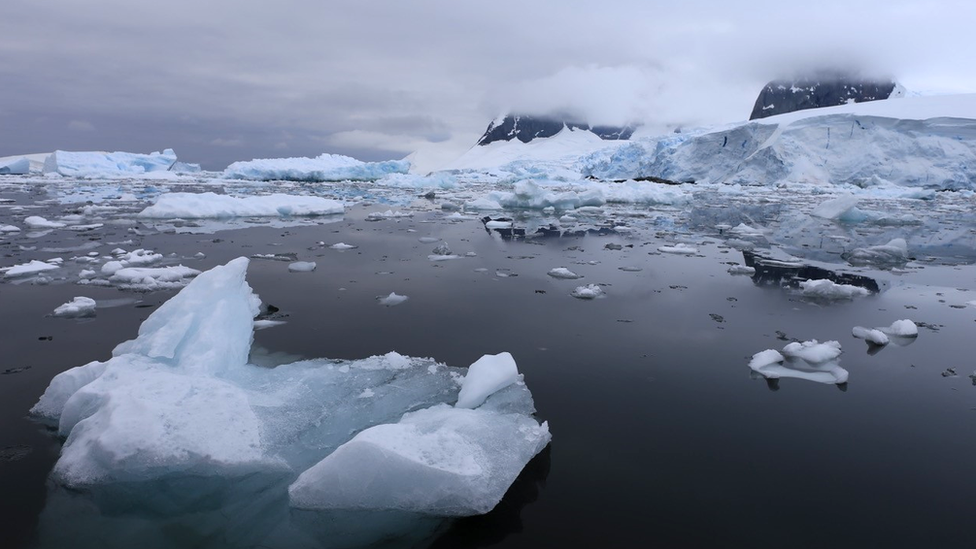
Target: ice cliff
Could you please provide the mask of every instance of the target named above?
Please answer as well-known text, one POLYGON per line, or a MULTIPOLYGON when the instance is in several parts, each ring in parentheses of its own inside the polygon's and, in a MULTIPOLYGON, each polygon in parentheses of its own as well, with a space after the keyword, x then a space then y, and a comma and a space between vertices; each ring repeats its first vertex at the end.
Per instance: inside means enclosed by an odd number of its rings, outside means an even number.
POLYGON ((550 442, 548 424, 535 421, 533 399, 510 355, 487 356, 467 370, 392 353, 355 361, 307 360, 270 368, 247 363, 259 300, 245 280, 248 259, 241 258, 203 273, 153 313, 141 326, 137 338, 118 345, 109 360, 72 368, 55 377, 31 413, 55 425, 66 439, 52 476, 60 483, 75 488, 114 486, 135 490, 144 483, 194 477, 240 479, 255 473, 271 473, 295 481, 290 490, 293 505, 308 508, 353 509, 393 509, 439 515, 467 515, 485 513, 496 505, 526 463, 550 442), (461 390, 469 393, 461 407, 453 407, 461 390))

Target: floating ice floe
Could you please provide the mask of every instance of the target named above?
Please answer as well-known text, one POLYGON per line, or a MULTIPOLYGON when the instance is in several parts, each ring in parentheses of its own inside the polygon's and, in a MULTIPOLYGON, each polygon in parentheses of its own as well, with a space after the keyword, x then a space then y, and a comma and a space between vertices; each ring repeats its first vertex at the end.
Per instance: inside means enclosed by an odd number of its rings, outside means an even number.
POLYGON ((291 272, 311 272, 315 270, 317 265, 316 262, 308 262, 300 261, 288 264, 288 270, 291 272))
POLYGON ((46 218, 39 216, 30 216, 24 219, 24 223, 29 227, 35 229, 47 229, 62 228, 67 225, 64 223, 47 220, 46 218))
MULTIPOLYGON (((119 269, 112 273, 108 279, 109 283, 123 289, 139 291, 147 291, 180 288, 187 284, 190 280, 201 272, 182 265, 151 268, 147 267, 128 267, 119 269)), ((95 284, 96 279, 79 281, 79 283, 89 282, 95 284)))
POLYGON ((917 337, 918 335, 918 329, 916 324, 912 320, 906 319, 894 321, 889 327, 877 329, 889 335, 906 338, 917 337))
POLYGON ((428 255, 428 260, 437 262, 462 258, 461 256, 454 254, 446 242, 442 242, 432 250, 432 254, 428 255))
POLYGON ((589 300, 604 297, 605 293, 599 285, 595 284, 587 284, 589 285, 580 286, 576 288, 571 292, 570 296, 580 299, 589 300))
POLYGON ((96 300, 83 296, 79 296, 68 302, 59 306, 54 310, 53 315, 57 317, 86 317, 95 315, 96 304, 96 300))
POLYGON ((836 359, 842 354, 840 344, 834 340, 819 344, 815 339, 801 343, 793 342, 784 347, 781 353, 772 348, 755 354, 749 362, 750 369, 767 379, 791 378, 804 379, 820 383, 841 385, 848 381, 849 373, 838 364, 836 359))
POLYGON ((392 291, 389 295, 385 296, 381 296, 377 297, 377 301, 382 305, 387 306, 393 306, 398 305, 408 300, 408 296, 404 295, 399 295, 392 291))
POLYGON ((582 278, 582 276, 564 267, 558 267, 550 270, 547 274, 551 277, 561 279, 577 279, 582 278))
POLYGON ((172 149, 167 149, 161 153, 157 152, 145 154, 122 152, 72 152, 58 150, 51 154, 45 162, 43 172, 48 173, 57 173, 64 176, 83 178, 96 178, 138 175, 153 172, 168 172, 178 158, 172 149))
POLYGON ((889 344, 889 338, 885 333, 878 329, 873 329, 857 326, 852 329, 853 337, 864 340, 867 342, 877 346, 883 346, 889 344))
POLYGON ((842 255, 842 257, 854 266, 875 266, 881 268, 888 268, 903 265, 908 261, 908 251, 907 242, 902 238, 896 238, 883 245, 872 246, 863 248, 856 248, 842 255))
POLYGON ((30 413, 57 426, 65 441, 52 475, 55 482, 76 488, 113 487, 131 502, 152 497, 160 483, 170 483, 166 496, 182 502, 217 497, 239 481, 290 483, 291 504, 300 508, 395 509, 435 515, 472 515, 492 510, 527 462, 550 442, 549 425, 534 420, 532 396, 512 363, 489 356, 489 373, 474 367, 470 384, 463 381, 465 370, 393 353, 355 361, 305 360, 272 368, 247 364, 255 318, 261 303, 245 280, 248 259, 240 258, 204 273, 150 315, 140 328, 137 338, 118 345, 107 362, 92 362, 57 375, 30 413), (459 394, 459 386, 469 385, 484 403, 470 409, 452 407, 459 394))
POLYGON ((237 179, 267 181, 281 180, 294 181, 372 181, 394 173, 406 174, 410 166, 408 161, 365 162, 346 156, 326 153, 314 158, 293 158, 257 159, 233 163, 224 170, 222 177, 226 179, 237 179))
POLYGON ((341 251, 346 250, 355 249, 359 246, 347 244, 340 242, 329 246, 330 249, 339 250, 341 251))
POLYGON ((43 272, 58 269, 60 265, 56 265, 49 263, 36 260, 32 260, 25 264, 20 264, 4 269, 4 276, 9 278, 29 276, 43 272))
POLYGON ((856 297, 867 296, 871 293, 868 289, 857 286, 845 284, 838 284, 830 280, 824 279, 810 280, 801 281, 799 284, 803 296, 829 300, 841 300, 852 299, 856 297))
POLYGON ((141 218, 163 219, 178 218, 192 219, 209 218, 316 216, 342 214, 344 210, 343 202, 312 196, 298 196, 282 194, 275 194, 260 196, 235 197, 207 192, 205 193, 168 193, 160 195, 154 204, 146 208, 137 215, 141 218))
POLYGON ((374 212, 367 214, 366 219, 368 221, 378 221, 386 219, 393 219, 404 218, 413 216, 413 212, 406 212, 387 210, 384 212, 374 212))
POLYGON ((119 249, 112 251, 118 258, 117 260, 109 261, 102 265, 101 272, 103 275, 110 276, 123 268, 144 266, 153 264, 162 260, 163 256, 151 250, 139 249, 129 252, 119 249))
POLYGON ((733 275, 746 275, 751 276, 756 273, 756 269, 753 267, 741 265, 734 265, 729 268, 727 272, 733 275))
POLYGON ((698 253, 698 249, 683 243, 679 243, 673 246, 663 246, 656 248, 659 252, 680 255, 693 255, 698 253))

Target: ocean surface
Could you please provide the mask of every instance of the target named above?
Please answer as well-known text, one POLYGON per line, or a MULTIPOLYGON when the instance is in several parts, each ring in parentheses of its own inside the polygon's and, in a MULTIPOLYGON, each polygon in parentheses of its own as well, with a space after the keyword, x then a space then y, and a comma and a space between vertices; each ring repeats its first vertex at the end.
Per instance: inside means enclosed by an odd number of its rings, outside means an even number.
MULTIPOLYGON (((530 547, 591 546, 730 547, 973 547, 971 517, 976 488, 976 386, 973 338, 976 333, 976 266, 955 247, 943 254, 927 249, 900 266, 852 266, 843 259, 836 235, 879 234, 890 226, 844 226, 827 220, 806 228, 790 251, 820 273, 846 273, 846 280, 871 289, 871 296, 834 300, 805 297, 795 284, 800 266, 761 260, 776 253, 767 243, 731 242, 722 211, 751 211, 753 221, 771 228, 786 219, 781 201, 770 205, 757 194, 741 205, 706 202, 636 214, 629 208, 595 210, 578 231, 548 230, 545 212, 495 212, 511 218, 515 231, 487 229, 479 214, 451 221, 435 202, 413 197, 391 205, 381 199, 352 206, 342 216, 306 219, 273 228, 264 219, 244 220, 216 232, 200 223, 152 224, 111 212, 103 226, 89 231, 26 231, 0 239, 2 267, 61 255, 65 265, 48 279, 0 280, 0 513, 4 518, 0 547, 530 547), (527 466, 499 506, 487 515, 460 519, 290 510, 284 483, 242 482, 220 488, 223 496, 188 510, 155 504, 167 494, 69 490, 48 479, 62 443, 55 432, 27 415, 55 374, 90 361, 107 359, 114 345, 134 337, 142 320, 177 291, 138 292, 76 284, 82 267, 69 258, 116 248, 151 249, 168 256, 164 262, 204 270, 238 257, 268 254, 318 263, 315 272, 289 273, 287 261, 252 259, 247 282, 286 324, 255 332, 254 355, 284 362, 304 358, 356 359, 391 351, 466 367, 484 354, 512 352, 535 399, 538 420, 549 421, 553 443, 527 466), (838 385, 794 378, 765 379, 747 366, 754 353, 812 339, 840 342, 849 381, 838 385), (851 336, 853 326, 884 327, 899 319, 913 319, 920 334, 876 349, 851 336), (80 294, 98 301, 97 316, 83 319, 54 318, 53 309, 80 294), (600 284, 606 297, 585 301, 569 295, 580 284, 600 284), (443 262, 427 259, 440 241, 461 257, 443 262), (369 222, 368 214, 390 208, 412 214, 369 222), (393 291, 410 299, 388 308, 376 300, 393 291), (730 265, 760 265, 755 276, 729 274, 730 265), (679 255, 658 251, 681 241, 698 252, 679 255), (584 277, 565 281, 546 273, 563 266, 584 277), (358 248, 342 251, 327 248, 340 241, 358 248)), ((56 218, 86 205, 53 199, 44 186, 17 185, 0 192, 5 223, 27 214, 56 218)), ((926 230, 928 220, 971 235, 973 227, 932 214, 911 231, 926 230)), ((936 212, 952 199, 940 196, 938 203, 907 204, 936 212)), ((214 479, 185 479, 187 490, 214 479)))

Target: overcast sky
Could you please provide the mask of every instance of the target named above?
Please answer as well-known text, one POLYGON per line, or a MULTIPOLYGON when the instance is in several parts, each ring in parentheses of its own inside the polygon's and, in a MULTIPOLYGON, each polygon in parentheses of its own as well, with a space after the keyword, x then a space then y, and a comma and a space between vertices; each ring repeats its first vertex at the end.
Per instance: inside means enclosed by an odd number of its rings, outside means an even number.
POLYGON ((976 1, 821 0, 803 3, 790 1, 508 0, 469 2, 454 0, 173 0, 153 2, 134 0, 1 0, 0 15, 0 156, 62 149, 146 152, 173 147, 181 159, 219 170, 232 161, 258 157, 313 156, 329 151, 368 160, 400 158, 415 150, 437 148, 446 154, 459 153, 475 142, 492 118, 507 111, 570 111, 590 118, 590 122, 615 124, 637 120, 660 125, 698 125, 746 120, 761 86, 770 79, 832 65, 898 79, 912 91, 976 92, 976 41, 972 38, 976 1))

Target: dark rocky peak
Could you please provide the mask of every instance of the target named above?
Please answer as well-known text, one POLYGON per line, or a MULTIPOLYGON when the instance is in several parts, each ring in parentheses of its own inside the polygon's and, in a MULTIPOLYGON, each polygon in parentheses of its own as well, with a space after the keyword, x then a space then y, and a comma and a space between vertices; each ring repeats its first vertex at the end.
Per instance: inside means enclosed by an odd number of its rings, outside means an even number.
POLYGON ((589 131, 606 140, 625 140, 630 138, 636 127, 631 125, 622 127, 608 126, 591 126, 587 123, 575 121, 570 118, 548 117, 510 114, 501 119, 493 121, 479 140, 477 145, 486 145, 498 141, 510 141, 515 138, 526 144, 536 138, 551 137, 562 131, 565 127, 589 131))
POLYGON ((789 80, 775 80, 768 83, 759 94, 749 119, 751 120, 801 110, 841 105, 851 102, 862 102, 886 99, 903 94, 902 88, 893 81, 863 78, 835 73, 812 77, 789 80))

